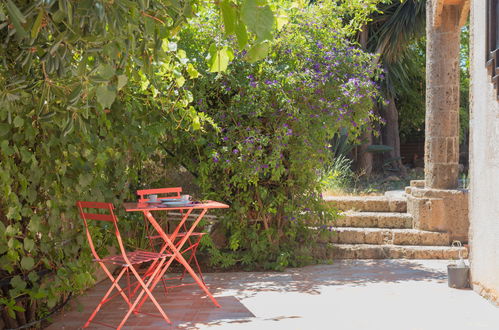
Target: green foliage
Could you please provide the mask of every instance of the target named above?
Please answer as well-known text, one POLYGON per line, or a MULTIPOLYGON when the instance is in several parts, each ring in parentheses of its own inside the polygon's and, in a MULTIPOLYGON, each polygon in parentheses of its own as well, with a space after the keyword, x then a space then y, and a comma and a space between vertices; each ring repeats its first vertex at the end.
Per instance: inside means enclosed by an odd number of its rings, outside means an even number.
MULTIPOLYGON (((325 207, 321 196, 322 184, 321 179, 322 167, 328 156, 328 144, 335 133, 344 130, 353 138, 360 133, 360 127, 373 116, 368 112, 378 91, 372 81, 379 71, 372 56, 352 46, 345 37, 351 32, 343 23, 345 17, 333 15, 334 8, 344 8, 335 3, 328 6, 313 6, 306 10, 288 11, 289 23, 283 26, 274 42, 268 45, 268 55, 263 61, 244 61, 252 52, 236 52, 231 64, 225 72, 216 74, 201 64, 197 68, 201 73, 201 78, 187 83, 194 94, 196 110, 213 118, 217 128, 199 132, 197 138, 185 135, 168 146, 191 168, 195 168, 206 197, 228 202, 232 207, 222 213, 221 231, 227 237, 228 247, 218 250, 208 242, 213 262, 225 266, 238 265, 279 269, 311 262, 310 249, 317 234, 309 228, 311 223, 321 224, 335 216, 335 212, 325 207)), ((203 55, 196 51, 205 47, 207 40, 217 40, 218 30, 211 22, 217 22, 217 18, 207 13, 181 35, 181 45, 191 57, 198 57, 196 63, 202 63, 203 55)), ((231 47, 231 42, 227 41, 218 47, 231 47)))
MULTIPOLYGON (((426 74, 426 38, 423 37, 410 44, 406 52, 400 62, 396 65, 392 65, 392 70, 397 73, 391 76, 402 77, 393 82, 396 87, 397 104, 400 112, 400 128, 401 140, 404 141, 408 139, 412 136, 424 136, 425 106, 425 98, 426 88, 425 84, 426 74)), ((469 26, 465 25, 461 31, 460 70, 460 143, 467 142, 469 131, 469 26)))
POLYGON ((460 66, 460 143, 468 144, 470 118, 469 111, 469 97, 470 75, 469 69, 470 67, 470 28, 468 23, 461 29, 460 66))
POLYGON ((340 155, 335 157, 330 161, 328 166, 326 167, 322 182, 324 187, 327 191, 344 191, 351 187, 353 181, 355 177, 355 174, 352 169, 352 160, 348 158, 344 155, 340 155))
POLYGON ((392 66, 393 77, 402 77, 392 83, 396 88, 397 105, 400 115, 399 117, 401 141, 406 141, 411 138, 424 135, 425 108, 426 78, 426 38, 421 38, 410 45, 401 61, 392 66))
MULTIPOLYGON (((159 148, 158 142, 179 131, 196 131, 211 120, 191 107, 192 94, 183 87, 188 80, 200 75, 178 45, 178 33, 200 6, 207 6, 196 1, 142 0, 138 1, 66 0, 7 0, 0 3, 0 192, 0 277, 11 282, 1 293, 0 302, 12 316, 15 301, 25 296, 41 301, 38 313, 54 306, 63 294, 84 290, 91 282, 91 262, 74 204, 78 200, 95 200, 113 202, 118 205, 129 196, 129 187, 138 183, 141 161, 159 148), (43 277, 38 275, 47 271, 51 275, 43 277)), ((235 25, 241 49, 261 44, 262 39, 271 39, 274 20, 266 8, 262 25, 247 27, 241 19, 241 5, 226 0, 225 5, 234 6, 234 15, 227 15, 228 26, 235 25)), ((102 249, 109 243, 106 237, 101 238, 102 249)), ((223 69, 220 60, 216 71, 223 69)))

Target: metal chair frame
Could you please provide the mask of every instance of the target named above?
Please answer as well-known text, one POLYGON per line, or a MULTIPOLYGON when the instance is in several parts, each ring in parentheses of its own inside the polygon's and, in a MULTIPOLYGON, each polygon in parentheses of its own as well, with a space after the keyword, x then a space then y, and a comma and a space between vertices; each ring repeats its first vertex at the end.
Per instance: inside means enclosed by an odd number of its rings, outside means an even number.
POLYGON ((87 239, 95 261, 100 265, 104 272, 111 281, 111 286, 101 300, 88 319, 83 328, 88 327, 92 322, 108 327, 115 328, 115 326, 102 322, 93 320, 101 307, 119 294, 128 306, 128 310, 123 319, 116 328, 121 329, 132 313, 143 313, 139 311, 140 307, 147 298, 151 300, 161 315, 145 313, 149 315, 163 318, 169 325, 171 322, 162 308, 154 297, 149 288, 154 288, 154 284, 162 272, 161 271, 167 257, 171 257, 171 254, 139 250, 127 252, 124 247, 118 226, 118 221, 114 213, 114 206, 109 203, 78 201, 76 204, 79 210, 80 215, 84 222, 87 239), (118 242, 120 254, 109 256, 102 258, 97 253, 89 228, 89 220, 112 222, 114 227, 114 233, 118 242), (115 278, 106 266, 106 263, 118 265, 123 268, 115 278), (150 262, 152 262, 143 276, 140 275, 134 266, 150 262), (124 289, 120 286, 119 281, 126 272, 127 278, 127 285, 124 289), (108 212, 107 214, 101 213, 93 213, 85 212, 84 209, 95 209, 108 212), (135 277, 136 281, 130 284, 130 273, 135 277), (115 295, 110 296, 114 288, 118 291, 115 295))

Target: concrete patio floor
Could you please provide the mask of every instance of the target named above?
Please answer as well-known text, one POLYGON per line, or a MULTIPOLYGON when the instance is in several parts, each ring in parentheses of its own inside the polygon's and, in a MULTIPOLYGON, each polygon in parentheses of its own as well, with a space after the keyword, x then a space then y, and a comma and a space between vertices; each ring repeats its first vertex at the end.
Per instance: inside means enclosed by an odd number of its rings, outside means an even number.
MULTIPOLYGON (((217 308, 195 287, 188 286, 171 290, 166 297, 159 288, 155 290, 155 295, 174 324, 169 326, 161 319, 141 314, 131 316, 123 328, 130 329, 218 329, 224 330, 253 329, 358 329, 409 330, 458 329, 469 330, 482 329, 499 330, 499 308, 489 302, 471 290, 458 290, 447 287, 446 265, 450 262, 443 260, 345 260, 336 262, 332 265, 320 265, 288 270, 284 272, 218 273, 206 274, 205 279, 211 291, 223 307, 217 308)), ((49 329, 79 329, 110 284, 104 281, 73 302, 73 309, 57 315, 49 329)), ((104 306, 96 319, 115 324, 119 323, 125 311, 125 304, 116 299, 104 306)), ((149 312, 155 312, 152 303, 143 306, 149 312)), ((91 329, 101 328, 90 325, 91 329)))

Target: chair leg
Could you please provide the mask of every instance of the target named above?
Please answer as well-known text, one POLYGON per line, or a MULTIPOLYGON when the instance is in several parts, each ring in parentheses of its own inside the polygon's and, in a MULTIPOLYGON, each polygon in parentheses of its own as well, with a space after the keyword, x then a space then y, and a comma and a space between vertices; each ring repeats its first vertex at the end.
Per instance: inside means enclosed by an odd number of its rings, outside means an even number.
POLYGON ((95 316, 105 302, 105 301, 115 287, 115 286, 121 278, 125 272, 127 268, 123 268, 122 270, 113 282, 112 284, 93 312, 83 327, 83 328, 87 328, 92 320, 93 320, 95 316))
POLYGON ((196 252, 198 245, 195 246, 193 253, 193 258, 196 265, 196 267, 198 271, 198 273, 202 282, 205 283, 204 278, 202 273, 201 268, 199 264, 196 256, 196 252))
MULTIPOLYGON (((201 238, 201 236, 197 241, 197 242, 191 245, 191 254, 187 262, 189 265, 193 260, 195 264, 200 278, 203 283, 205 283, 204 280, 202 272, 196 256, 197 249, 199 245, 201 238)), ((185 276, 186 272, 186 269, 184 269, 180 278, 181 282, 185 276)))
POLYGON ((164 319, 169 325, 171 322, 162 308, 154 297, 149 289, 149 287, 154 281, 158 274, 164 263, 165 259, 163 258, 147 282, 148 283, 144 283, 144 282, 134 267, 130 267, 130 269, 137 279, 140 284, 142 288, 141 292, 140 292, 125 316, 117 328, 118 330, 121 329, 131 314, 135 309, 135 308, 141 300, 142 296, 145 294, 149 297, 160 313, 164 319))
MULTIPOLYGON (((109 271, 104 264, 99 262, 99 264, 105 273, 111 281, 112 282, 112 286, 116 287, 116 288, 119 293, 123 298, 128 305, 130 306, 131 304, 127 296, 124 291, 120 286, 119 283, 114 281, 114 277, 113 276, 109 271)), ((106 303, 107 301, 103 302, 106 303)), ((111 299, 113 298, 108 298, 111 299)))

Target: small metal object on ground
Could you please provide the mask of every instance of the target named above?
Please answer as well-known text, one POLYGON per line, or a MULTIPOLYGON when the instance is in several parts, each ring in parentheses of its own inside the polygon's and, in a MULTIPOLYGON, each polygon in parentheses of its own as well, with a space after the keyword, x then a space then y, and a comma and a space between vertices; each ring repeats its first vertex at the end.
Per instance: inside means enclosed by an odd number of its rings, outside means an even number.
POLYGON ((462 289, 467 288, 469 288, 469 267, 467 266, 463 267, 459 267, 456 265, 449 265, 447 266, 448 272, 448 286, 452 288, 462 289))
MULTIPOLYGON (((455 264, 451 264, 447 266, 448 274, 448 286, 452 288, 461 289, 468 288, 470 287, 469 278, 469 274, 470 268, 465 263, 463 259, 460 250, 459 255, 459 261, 455 264)), ((453 241, 452 246, 461 247, 461 242, 457 241, 453 241)))

